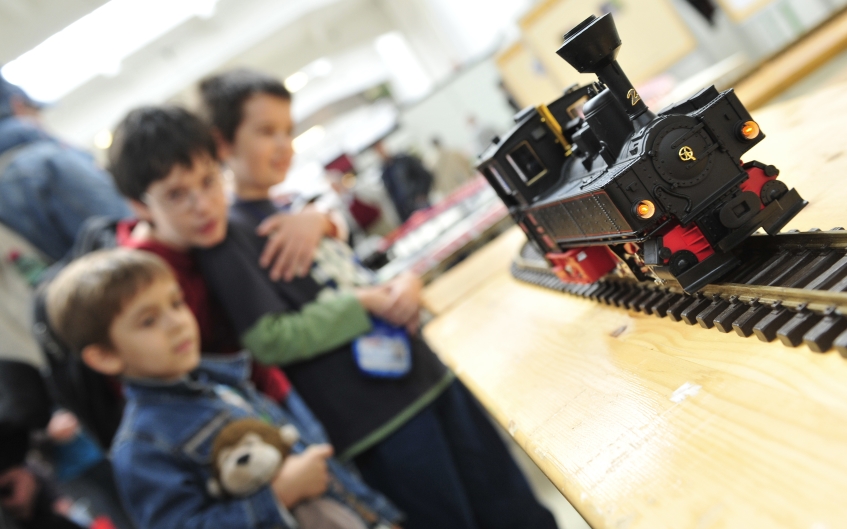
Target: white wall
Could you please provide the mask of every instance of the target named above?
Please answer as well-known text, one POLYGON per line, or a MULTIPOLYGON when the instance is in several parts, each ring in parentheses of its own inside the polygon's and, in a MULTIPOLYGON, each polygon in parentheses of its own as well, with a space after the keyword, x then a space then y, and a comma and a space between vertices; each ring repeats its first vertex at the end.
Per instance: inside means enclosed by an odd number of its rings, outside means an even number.
POLYGON ((390 146, 397 148, 404 146, 426 155, 431 151, 430 142, 432 137, 439 136, 446 145, 464 150, 468 155, 477 155, 473 152, 474 142, 473 130, 467 124, 467 116, 474 115, 479 124, 486 124, 501 132, 508 130, 514 123, 513 118, 514 112, 507 102, 503 93, 498 87, 500 77, 493 60, 488 58, 462 72, 422 101, 402 111, 400 121, 402 128, 390 146))

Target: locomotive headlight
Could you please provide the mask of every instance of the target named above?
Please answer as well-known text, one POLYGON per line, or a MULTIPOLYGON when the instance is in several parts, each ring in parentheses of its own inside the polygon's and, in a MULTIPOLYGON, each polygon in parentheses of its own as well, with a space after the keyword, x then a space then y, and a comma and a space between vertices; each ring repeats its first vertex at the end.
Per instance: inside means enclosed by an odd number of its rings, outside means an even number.
POLYGON ((646 200, 642 200, 636 204, 634 209, 636 216, 642 219, 649 219, 653 217, 656 212, 656 208, 653 202, 646 200))
POLYGON ((760 126, 753 120, 744 122, 739 126, 738 133, 741 139, 748 140, 752 140, 758 137, 760 133, 760 126))

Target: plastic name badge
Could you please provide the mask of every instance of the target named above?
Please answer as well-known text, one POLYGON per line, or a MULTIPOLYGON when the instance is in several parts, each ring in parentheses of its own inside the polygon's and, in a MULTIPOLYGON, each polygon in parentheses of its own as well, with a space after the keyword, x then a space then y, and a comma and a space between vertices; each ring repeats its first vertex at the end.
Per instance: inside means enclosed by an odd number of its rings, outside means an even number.
POLYGON ((373 327, 371 332, 356 339, 353 343, 353 350, 354 358, 359 369, 364 374, 372 377, 385 378, 400 378, 408 374, 412 366, 411 346, 405 329, 393 326, 380 320, 372 319, 373 327))

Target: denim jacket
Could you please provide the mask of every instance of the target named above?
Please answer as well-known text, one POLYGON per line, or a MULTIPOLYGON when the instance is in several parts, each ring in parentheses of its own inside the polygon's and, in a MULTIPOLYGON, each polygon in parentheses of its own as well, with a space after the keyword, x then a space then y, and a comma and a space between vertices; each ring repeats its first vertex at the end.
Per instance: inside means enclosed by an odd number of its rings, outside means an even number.
MULTIPOLYGON (((215 499, 206 491, 211 473, 211 447, 216 436, 224 425, 239 418, 261 416, 278 425, 292 423, 299 429, 301 440, 293 449, 296 454, 310 444, 328 442, 323 429, 293 390, 282 407, 258 394, 249 381, 249 354, 243 353, 235 356, 205 356, 197 370, 181 381, 173 383, 147 380, 127 380, 125 386, 127 401, 123 419, 112 448, 113 465, 118 489, 127 510, 140 529, 185 529, 221 527, 295 529, 296 523, 276 499, 269 486, 264 487, 250 497, 235 499, 215 499), (235 389, 252 408, 253 412, 218 396, 221 385, 235 389)), ((379 516, 382 523, 394 523, 402 516, 383 496, 370 489, 347 467, 330 458, 328 464, 332 475, 342 490, 327 493, 350 506, 350 499, 379 516)))
POLYGON ((0 119, 0 221, 18 233, 54 260, 61 259, 69 250, 81 225, 88 218, 96 215, 119 219, 133 216, 129 207, 116 189, 108 173, 98 167, 90 155, 61 143, 47 134, 35 124, 23 119, 9 117, 0 119))

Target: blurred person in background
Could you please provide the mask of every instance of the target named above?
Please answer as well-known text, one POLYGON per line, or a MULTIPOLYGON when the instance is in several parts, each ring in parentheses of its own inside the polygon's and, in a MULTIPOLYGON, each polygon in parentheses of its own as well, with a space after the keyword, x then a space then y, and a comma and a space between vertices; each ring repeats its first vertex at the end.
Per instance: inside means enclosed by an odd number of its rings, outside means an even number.
POLYGON ((439 137, 433 137, 431 142, 437 153, 432 169, 435 179, 433 191, 436 195, 436 200, 440 200, 473 178, 475 171, 468 157, 461 151, 445 146, 439 137))
POLYGON ((361 237, 381 218, 382 212, 378 205, 372 204, 362 200, 358 197, 355 188, 356 176, 352 173, 343 173, 337 170, 332 169, 327 171, 326 178, 332 190, 333 198, 340 203, 338 209, 342 211, 355 237, 351 237, 352 241, 361 237))
POLYGON ((498 87, 502 93, 508 104, 511 109, 516 113, 520 112, 522 108, 512 93, 507 87, 502 79, 498 83, 498 87))
POLYGON ((466 121, 472 137, 473 152, 474 156, 479 156, 489 147, 493 139, 498 136, 498 132, 494 127, 487 123, 481 123, 474 114, 467 115, 466 121))
POLYGON ((380 140, 372 147, 382 161, 382 180, 388 194, 402 222, 406 221, 415 211, 429 207, 429 200, 428 196, 434 180, 433 175, 426 169, 418 158, 409 154, 389 154, 383 142, 380 140))
POLYGON ((0 360, 0 448, 0 524, 0 528, 41 529, 80 529, 77 525, 58 513, 54 507, 58 498, 48 480, 26 462, 30 446, 31 432, 46 428, 50 415, 51 403, 38 371, 32 366, 23 362, 0 360))
POLYGON ((38 119, 41 105, 29 98, 25 92, 0 76, 0 222, 19 234, 52 260, 61 259, 70 249, 81 225, 91 216, 106 216, 118 219, 132 216, 129 207, 116 190, 108 174, 97 165, 91 155, 65 144, 44 130, 38 119))
MULTIPOLYGON (((26 93, 0 76, 0 359, 24 362, 37 369, 44 368, 46 360, 32 333, 33 291, 50 263, 60 260, 68 254, 81 227, 90 217, 103 216, 115 219, 131 216, 129 206, 118 193, 108 174, 96 164, 91 155, 62 142, 44 130, 39 120, 42 105, 28 97, 26 93)), ((120 527, 130 527, 118 502, 106 456, 88 432, 81 429, 75 416, 68 412, 60 412, 47 437, 52 444, 47 455, 54 468, 58 487, 69 494, 69 502, 80 500, 109 515, 120 527), (55 428, 64 422, 66 427, 55 428)), ((12 474, 26 481, 25 471, 19 470, 12 474)), ((20 398, 34 398, 34 389, 20 398)))
POLYGON ((0 223, 0 338, 0 360, 15 360, 27 363, 39 369, 45 366, 46 360, 32 332, 34 299, 33 284, 39 279, 48 259, 28 241, 12 230, 0 223))

